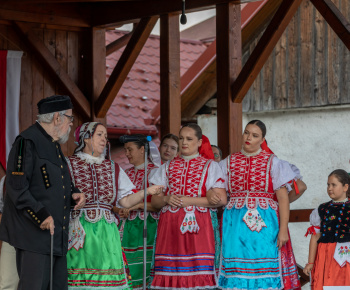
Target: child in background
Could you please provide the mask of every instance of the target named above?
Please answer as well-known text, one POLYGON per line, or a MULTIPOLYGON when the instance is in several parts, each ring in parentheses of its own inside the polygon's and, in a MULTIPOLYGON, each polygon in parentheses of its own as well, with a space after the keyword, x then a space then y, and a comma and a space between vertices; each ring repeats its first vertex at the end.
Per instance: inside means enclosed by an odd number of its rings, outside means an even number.
POLYGON ((347 172, 338 168, 329 175, 327 185, 327 193, 332 200, 321 205, 311 213, 310 218, 311 225, 306 235, 313 234, 310 241, 308 262, 303 270, 305 274, 309 275, 311 271, 312 280, 311 285, 312 290, 322 290, 324 286, 350 286, 350 202, 347 197, 350 192, 350 178, 347 172))

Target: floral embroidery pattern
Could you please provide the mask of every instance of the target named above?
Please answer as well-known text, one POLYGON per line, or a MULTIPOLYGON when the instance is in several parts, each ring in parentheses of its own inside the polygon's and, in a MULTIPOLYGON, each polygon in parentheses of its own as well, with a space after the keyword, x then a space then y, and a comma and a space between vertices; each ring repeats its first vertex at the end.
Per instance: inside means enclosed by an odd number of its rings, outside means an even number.
POLYGON ((248 210, 246 214, 244 215, 243 220, 247 226, 248 226, 251 231, 255 231, 260 232, 263 227, 267 227, 261 216, 257 210, 258 209, 253 209, 255 210, 248 210))
POLYGON ((71 219, 69 225, 69 231, 68 250, 70 250, 73 246, 77 251, 81 248, 83 248, 86 234, 84 229, 81 223, 80 222, 79 217, 75 219, 71 219))
POLYGON ((350 242, 346 242, 348 243, 337 243, 337 245, 334 254, 334 258, 338 263, 341 266, 339 267, 343 267, 346 263, 346 262, 350 263, 350 242))
POLYGON ((196 220, 194 210, 191 212, 186 212, 184 219, 180 228, 181 233, 184 234, 187 232, 194 233, 198 233, 199 229, 200 229, 196 220))

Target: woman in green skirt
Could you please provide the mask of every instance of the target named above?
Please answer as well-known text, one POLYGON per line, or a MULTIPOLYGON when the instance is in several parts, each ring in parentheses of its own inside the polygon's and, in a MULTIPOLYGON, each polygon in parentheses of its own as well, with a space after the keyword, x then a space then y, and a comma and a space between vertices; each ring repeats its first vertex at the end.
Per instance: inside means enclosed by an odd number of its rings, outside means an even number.
MULTIPOLYGON (((69 235, 67 260, 69 289, 81 290, 100 289, 132 289, 131 278, 123 252, 115 217, 112 211, 113 206, 129 208, 142 201, 144 194, 143 190, 136 192, 135 187, 122 169, 110 159, 107 144, 107 130, 101 123, 91 122, 78 127, 74 134, 78 145, 73 156, 66 158, 69 168, 73 183, 86 195, 86 205, 82 210, 72 211, 69 227, 69 235)), ((147 189, 147 194, 159 194, 163 187, 152 186, 147 189)))
MULTIPOLYGON (((130 271, 133 281, 133 289, 142 289, 143 283, 143 240, 144 214, 144 202, 142 201, 129 209, 122 209, 120 212, 120 216, 126 218, 122 225, 122 245, 129 265, 130 271)), ((126 173, 132 182, 136 187, 137 190, 142 190, 144 182, 145 170, 144 160, 145 156, 145 145, 142 140, 146 139, 144 135, 133 135, 134 139, 139 141, 125 143, 124 146, 126 156, 133 167, 126 170, 126 173)), ((150 273, 150 269, 153 252, 153 246, 157 228, 158 218, 159 218, 158 211, 151 206, 151 196, 149 196, 147 200, 147 250, 147 270, 146 274, 148 283, 150 273)), ((150 142, 150 157, 147 167, 148 177, 151 171, 151 170, 157 167, 154 163, 160 164, 160 157, 159 152, 154 143, 150 142)))

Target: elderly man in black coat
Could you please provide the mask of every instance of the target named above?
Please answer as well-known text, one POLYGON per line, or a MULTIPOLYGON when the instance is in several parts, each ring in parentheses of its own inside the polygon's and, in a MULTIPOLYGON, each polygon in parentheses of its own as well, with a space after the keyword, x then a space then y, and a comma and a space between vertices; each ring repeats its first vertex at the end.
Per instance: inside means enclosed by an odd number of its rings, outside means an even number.
POLYGON ((67 141, 73 120, 71 99, 67 96, 52 96, 41 100, 38 104, 39 113, 37 122, 19 135, 14 142, 8 158, 6 178, 6 195, 2 221, 0 227, 0 239, 7 242, 15 247, 17 268, 20 279, 18 290, 48 290, 50 279, 50 234, 54 235, 53 258, 53 289, 58 290, 67 289, 67 268, 66 257, 68 242, 68 234, 69 216, 72 198, 75 202, 75 210, 83 207, 85 203, 85 195, 72 185, 66 161, 62 152, 60 145, 67 141))

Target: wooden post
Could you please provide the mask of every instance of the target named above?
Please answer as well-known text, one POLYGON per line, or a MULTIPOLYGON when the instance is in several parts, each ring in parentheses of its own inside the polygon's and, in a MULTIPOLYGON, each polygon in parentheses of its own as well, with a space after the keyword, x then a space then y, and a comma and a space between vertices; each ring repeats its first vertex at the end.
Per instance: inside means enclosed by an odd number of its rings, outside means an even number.
POLYGON ((103 89, 106 82, 106 57, 105 34, 105 29, 92 28, 91 33, 91 79, 91 111, 92 121, 96 121, 106 125, 106 115, 102 118, 97 118, 96 113, 96 108, 95 104, 99 97, 103 89))
POLYGON ((168 133, 178 134, 181 124, 181 116, 180 73, 180 43, 179 20, 179 14, 168 14, 166 15, 161 15, 160 20, 160 85, 161 97, 160 101, 161 115, 161 136, 162 136, 168 133))
POLYGON ((224 157, 241 149, 242 127, 242 103, 232 103, 231 90, 231 86, 237 77, 241 69, 242 63, 241 20, 241 10, 240 5, 229 3, 216 5, 216 19, 217 53, 217 107, 218 145, 221 149, 224 157))

